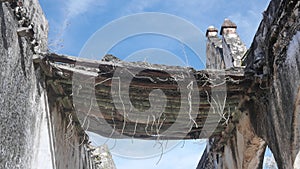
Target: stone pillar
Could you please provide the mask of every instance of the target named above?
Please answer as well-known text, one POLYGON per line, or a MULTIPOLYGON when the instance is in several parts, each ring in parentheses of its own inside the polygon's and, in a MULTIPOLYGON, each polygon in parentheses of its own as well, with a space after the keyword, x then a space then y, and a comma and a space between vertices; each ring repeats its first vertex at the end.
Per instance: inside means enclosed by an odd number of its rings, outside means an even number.
POLYGON ((242 62, 244 58, 244 54, 245 54, 247 50, 245 45, 241 40, 239 36, 236 31, 237 27, 235 23, 228 19, 225 19, 223 24, 222 25, 220 33, 221 36, 222 34, 222 43, 223 51, 225 66, 226 68, 235 67, 240 67, 242 66, 242 62))
POLYGON ((206 34, 207 39, 206 50, 206 69, 224 69, 225 67, 223 56, 222 47, 222 41, 218 36, 218 31, 215 27, 211 26, 207 29, 206 34))

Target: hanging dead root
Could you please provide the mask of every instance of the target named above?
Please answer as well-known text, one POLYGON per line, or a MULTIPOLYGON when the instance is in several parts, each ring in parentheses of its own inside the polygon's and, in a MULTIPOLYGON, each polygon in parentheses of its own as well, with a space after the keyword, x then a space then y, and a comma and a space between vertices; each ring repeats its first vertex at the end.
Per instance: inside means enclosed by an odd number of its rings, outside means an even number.
POLYGON ((196 128, 198 128, 198 124, 196 122, 193 118, 191 114, 192 114, 192 99, 193 85, 193 81, 192 81, 188 84, 187 89, 189 90, 188 97, 189 109, 189 113, 188 111, 190 122, 193 122, 195 124, 196 128))
POLYGON ((89 127, 90 122, 87 119, 87 125, 86 129, 83 129, 79 122, 74 121, 73 116, 71 113, 68 116, 68 125, 66 127, 66 131, 64 135, 65 139, 69 144, 70 146, 74 148, 82 146, 86 141, 87 143, 88 138, 87 134, 85 132, 89 127), (78 145, 73 144, 72 142, 76 142, 77 136, 78 135, 83 137, 80 137, 78 145))

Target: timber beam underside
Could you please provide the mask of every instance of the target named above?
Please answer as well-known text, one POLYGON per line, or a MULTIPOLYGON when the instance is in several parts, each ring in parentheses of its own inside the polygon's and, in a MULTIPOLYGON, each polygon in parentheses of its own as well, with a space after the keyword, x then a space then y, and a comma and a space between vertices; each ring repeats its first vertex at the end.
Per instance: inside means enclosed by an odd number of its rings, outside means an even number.
POLYGON ((38 63, 46 76, 47 86, 52 88, 55 93, 55 97, 61 104, 65 112, 71 112, 76 113, 78 121, 84 129, 91 131, 106 137, 117 138, 123 138, 130 137, 148 139, 191 139, 206 138, 220 136, 225 129, 228 128, 228 121, 238 121, 239 107, 240 100, 244 98, 248 91, 247 90, 252 83, 252 78, 244 75, 244 71, 242 68, 225 70, 207 70, 195 71, 194 69, 175 66, 155 65, 141 62, 137 63, 122 62, 108 62, 91 60, 53 54, 45 54, 44 56, 36 58, 35 63, 38 63))

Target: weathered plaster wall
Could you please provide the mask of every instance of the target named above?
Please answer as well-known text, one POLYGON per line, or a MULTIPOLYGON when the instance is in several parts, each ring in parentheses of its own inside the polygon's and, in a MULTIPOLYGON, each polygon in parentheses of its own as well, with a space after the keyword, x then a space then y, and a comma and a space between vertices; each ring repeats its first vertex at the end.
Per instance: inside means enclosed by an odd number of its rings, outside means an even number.
MULTIPOLYGON (((5 3, 0 2, 0 89, 0 162, 0 168, 22 168, 20 169, 33 168, 36 166, 34 159, 37 159, 38 150, 32 147, 39 147, 39 139, 36 138, 41 134, 40 126, 46 112, 46 107, 43 76, 41 75, 39 70, 34 67, 32 60, 33 52, 30 39, 26 37, 19 37, 17 33, 18 23, 10 3, 4 2, 5 3)), ((47 24, 42 11, 36 0, 29 0, 24 4, 28 9, 28 13, 32 20, 36 22, 35 33, 35 37, 39 42, 39 48, 42 52, 46 50, 47 42, 47 24)))
POLYGON ((253 43, 249 52, 247 63, 247 68, 255 70, 257 77, 257 82, 253 89, 258 91, 256 95, 252 96, 248 103, 250 112, 251 121, 256 133, 266 141, 273 153, 279 168, 292 168, 297 154, 299 150, 299 111, 298 107, 300 78, 299 74, 300 70, 299 53, 299 40, 300 22, 299 11, 300 1, 295 1, 273 0, 264 14, 264 18, 258 30, 253 43))
POLYGON ((51 141, 53 142, 54 156, 54 162, 57 169, 91 169, 95 168, 92 161, 90 159, 90 152, 87 151, 88 149, 87 145, 88 141, 88 137, 82 129, 80 125, 76 119, 71 109, 67 114, 63 109, 61 104, 58 100, 59 97, 54 95, 54 91, 48 90, 50 113, 50 117, 52 136, 51 141))
MULTIPOLYGON (((299 150, 300 146, 299 137, 300 109, 300 63, 299 59, 300 51, 300 6, 300 1, 272 0, 268 8, 263 14, 264 17, 254 38, 252 45, 247 53, 245 61, 246 67, 246 74, 254 78, 253 84, 243 99, 241 99, 240 108, 242 115, 232 131, 231 136, 225 143, 222 149, 212 149, 203 156, 198 167, 202 166, 201 162, 206 165, 218 168, 252 168, 262 168, 263 155, 267 144, 273 153, 279 169, 285 169, 300 168, 299 150), (218 158, 214 158, 214 154, 222 152, 218 158)), ((209 147, 219 147, 222 140, 214 142, 209 147)))
MULTIPOLYGON (((249 90, 250 93, 255 92, 247 96, 248 98, 241 102, 243 112, 250 121, 246 123, 242 118, 236 127, 238 132, 232 137, 225 147, 224 154, 225 159, 232 156, 236 159, 240 157, 239 149, 243 148, 244 160, 237 160, 234 164, 226 168, 262 168, 263 153, 265 149, 264 142, 265 141, 273 153, 279 168, 285 169, 300 168, 296 162, 294 167, 295 157, 299 151, 299 96, 300 78, 299 73, 300 69, 299 54, 299 32, 300 28, 299 9, 300 1, 295 1, 273 0, 264 14, 264 18, 260 25, 246 59, 247 70, 250 75, 256 77, 253 85, 249 90), (239 131, 245 131, 241 138, 248 140, 248 142, 243 141, 245 145, 240 144, 232 145, 232 140, 239 140, 239 131), (245 155, 252 158, 254 162, 247 160, 245 155), (238 165, 242 161, 242 164, 238 165)), ((235 162, 229 159, 225 161, 235 162)))
POLYGON ((91 157, 93 151, 89 147, 88 138, 78 122, 77 122, 72 109, 66 112, 61 104, 60 96, 55 93, 46 83, 49 77, 45 76, 44 67, 40 64, 43 57, 41 54, 47 52, 47 41, 48 25, 38 1, 39 0, 28 0, 21 4, 14 0, 7 1, 1 0, 0 3, 0 104, 0 169, 16 169, 14 168, 26 169, 94 169, 98 168, 103 159, 98 160, 99 164, 95 163, 95 159, 91 157), (16 13, 17 8, 22 9, 23 20, 18 17, 16 13))
POLYGON ((223 158, 223 164, 222 168, 227 169, 249 169, 262 168, 263 158, 266 146, 265 141, 257 136, 251 124, 249 116, 249 112, 243 112, 236 127, 232 132, 231 138, 229 139, 224 147, 224 151, 222 156, 223 158))
POLYGON ((206 69, 224 69, 225 67, 224 59, 223 58, 222 41, 219 37, 215 36, 216 37, 208 37, 206 45, 206 69))

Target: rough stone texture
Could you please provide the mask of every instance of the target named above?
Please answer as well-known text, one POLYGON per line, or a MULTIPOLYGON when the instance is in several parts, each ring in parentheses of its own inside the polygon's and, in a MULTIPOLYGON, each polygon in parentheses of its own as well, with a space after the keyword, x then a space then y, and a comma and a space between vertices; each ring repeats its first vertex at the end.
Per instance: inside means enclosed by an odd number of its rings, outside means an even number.
POLYGON ((221 31, 220 33, 222 36, 223 55, 225 66, 226 68, 237 67, 241 67, 242 65, 242 61, 247 49, 246 48, 245 44, 242 42, 239 36, 236 31, 237 27, 235 23, 234 23, 228 19, 225 19, 224 23, 222 25, 221 31))
POLYGON ((221 157, 222 153, 219 151, 215 151, 214 147, 216 146, 217 140, 215 138, 211 138, 207 140, 209 141, 208 142, 206 148, 197 166, 197 169, 210 169, 221 168, 223 164, 221 163, 223 162, 221 157))
POLYGON ((225 69, 224 57, 223 54, 222 41, 219 37, 215 36, 211 37, 208 37, 206 47, 206 68, 209 69, 225 69))
POLYGON ((76 116, 72 110, 67 111, 63 111, 62 104, 59 100, 59 97, 55 95, 53 91, 49 90, 48 92, 50 112, 50 121, 51 125, 50 125, 52 133, 51 141, 53 145, 54 154, 53 155, 55 167, 59 169, 61 168, 64 169, 94 169, 96 168, 90 158, 91 154, 87 147, 88 143, 88 137, 83 130, 76 119, 76 116))
POLYGON ((222 162, 223 166, 221 167, 227 169, 232 169, 236 168, 241 169, 249 169, 262 168, 263 159, 266 146, 265 141, 257 136, 254 131, 253 127, 251 126, 250 119, 247 113, 244 112, 238 123, 232 133, 232 137, 229 139, 224 147, 224 151, 222 155, 224 159, 222 162))
POLYGON ((94 151, 92 153, 92 157, 96 160, 94 160, 96 163, 96 167, 100 169, 116 169, 116 167, 112 159, 112 156, 107 145, 105 144, 98 147, 93 147, 94 151))
POLYGON ((248 104, 249 105, 251 121, 256 133, 265 140, 272 151, 279 168, 299 168, 299 166, 293 166, 296 156, 299 150, 299 96, 300 78, 299 74, 300 70, 299 53, 299 36, 300 24, 299 9, 300 1, 293 1, 273 0, 264 14, 264 18, 261 23, 252 45, 246 62, 249 69, 253 69, 261 73, 261 68, 263 74, 259 76, 256 87, 260 89, 260 94, 251 97, 248 104))
MULTIPOLYGON (((36 138, 40 133, 39 126, 40 123, 47 106, 43 99, 45 96, 43 78, 38 70, 36 72, 32 60, 33 52, 31 47, 30 40, 26 37, 18 37, 17 33, 18 25, 13 11, 9 2, 1 3, 0 4, 0 73, 0 129, 0 168, 20 168, 24 169, 29 168, 34 168, 34 159, 39 151, 33 148, 39 144, 36 138)), ((45 50, 47 45, 46 40, 41 39, 47 39, 47 23, 44 17, 41 9, 36 0, 31 0, 26 2, 26 7, 28 7, 28 14, 33 16, 31 18, 38 23, 45 26, 44 31, 39 27, 35 28, 36 39, 40 41, 40 50, 45 50)))
POLYGON ((206 150, 199 163, 196 169, 203 169, 201 168, 210 169, 218 168, 231 169, 246 169, 260 168, 262 167, 263 159, 264 154, 266 145, 265 141, 257 136, 250 122, 249 112, 240 112, 236 111, 235 117, 238 121, 233 120, 229 120, 227 127, 222 133, 221 138, 213 137, 210 138, 206 150))
MULTIPOLYGON (((300 168, 299 163, 299 115, 300 111, 299 107, 300 91, 300 63, 299 58, 300 50, 300 22, 299 11, 300 1, 272 0, 268 8, 264 13, 264 18, 260 25, 250 49, 247 53, 245 61, 246 69, 247 74, 256 78, 246 95, 241 100, 239 109, 242 113, 241 117, 233 128, 231 137, 224 144, 221 139, 213 142, 209 145, 210 149, 200 161, 208 166, 214 166, 210 168, 228 168, 232 169, 239 168, 261 168, 266 144, 269 146, 274 155, 278 168, 285 169, 300 168), (214 158, 214 154, 222 152, 222 155, 218 158, 214 158), (214 149, 214 147, 219 147, 221 144, 221 149, 214 149), (218 167, 221 163, 222 167, 218 167)), ((200 168, 202 164, 197 165, 200 168)))
POLYGON ((207 33, 206 34, 207 38, 206 51, 206 69, 228 69, 234 67, 242 67, 242 61, 247 50, 245 45, 241 40, 239 36, 236 31, 237 27, 233 22, 226 18, 222 26, 221 31, 222 38, 217 37, 217 29, 211 26, 207 29, 207 33))
MULTIPOLYGON (((70 67, 63 72, 55 70, 54 77, 51 68, 63 68, 62 64, 56 64, 45 65, 47 61, 39 53, 47 51, 47 23, 38 4, 38 0, 31 0, 25 1, 23 8, 26 8, 28 21, 34 23, 30 29, 21 27, 13 11, 17 4, 12 1, 6 1, 0 0, 0 7, 0 76, 0 161, 0 168, 85 168, 92 169, 96 168, 95 159, 91 160, 89 152, 98 153, 90 149, 86 135, 78 121, 68 97, 63 97, 60 86, 53 86, 56 80, 64 78, 65 73, 70 73, 70 67), (41 63, 34 66, 33 61, 41 63), (42 167, 43 160, 47 161, 42 167)), ((299 59, 300 39, 300 22, 299 11, 300 1, 272 0, 264 16, 245 61, 249 75, 254 75, 255 80, 249 89, 240 91, 239 107, 226 123, 226 127, 210 140, 207 149, 202 158, 198 167, 239 169, 244 168, 261 168, 266 144, 271 148, 279 168, 300 168, 300 147, 299 143, 300 133, 300 63, 299 59)), ((237 49, 239 57, 243 56, 241 50, 237 49)), ((229 46, 227 51, 235 50, 229 46)), ((104 66, 102 70, 110 68, 104 66)), ((229 33, 233 31, 230 27, 229 33)))
POLYGON ((21 5, 15 1, 5 1, 1 0, 0 5, 0 89, 0 169, 12 169, 16 168, 25 169, 73 169, 77 168, 86 169, 96 169, 95 161, 91 156, 92 150, 89 149, 88 138, 81 126, 76 119, 73 111, 64 111, 60 97, 52 91, 47 89, 49 84, 45 83, 47 78, 43 71, 44 67, 38 64, 44 57, 40 54, 47 52, 47 41, 48 25, 37 0, 27 0, 21 5), (24 9, 22 14, 25 20, 21 20, 16 13, 16 8, 20 8, 24 9))
POLYGON ((223 44, 223 52, 226 68, 235 67, 241 67, 242 65, 242 61, 243 57, 247 50, 245 45, 240 39, 239 35, 235 33, 231 34, 223 34, 222 42, 223 44))

